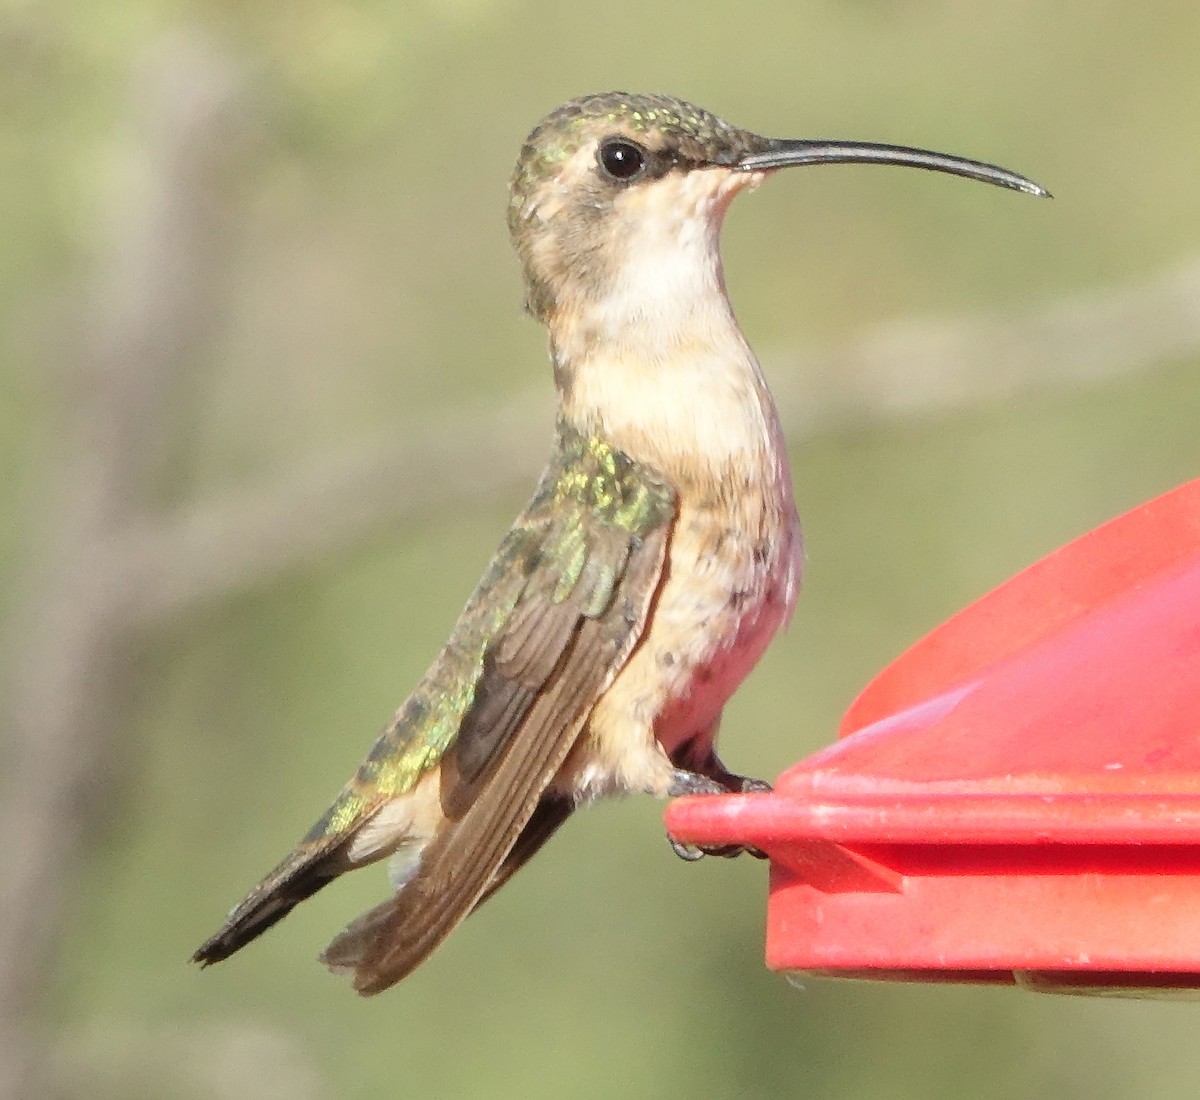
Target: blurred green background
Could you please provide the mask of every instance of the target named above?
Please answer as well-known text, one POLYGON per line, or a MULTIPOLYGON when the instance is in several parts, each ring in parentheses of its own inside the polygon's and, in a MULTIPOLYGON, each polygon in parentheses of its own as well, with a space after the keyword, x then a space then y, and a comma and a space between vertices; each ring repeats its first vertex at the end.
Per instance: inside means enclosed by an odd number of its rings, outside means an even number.
POLYGON ((0 8, 0 505, 0 560, 14 718, 3 757, 9 805, 41 798, 39 714, 82 739, 59 753, 80 775, 47 811, 52 869, 37 940, 0 1009, 44 1071, 39 1094, 99 1097, 1107 1097, 1200 1095, 1197 1005, 1051 999, 1009 990, 809 983, 800 991, 762 967, 765 869, 754 861, 678 863, 662 838, 661 805, 638 798, 581 812, 543 854, 400 988, 364 1002, 313 960, 332 934, 386 891, 382 869, 341 880, 231 962, 199 974, 186 957, 320 812, 430 659, 533 479, 525 459, 488 462, 487 409, 534 391, 525 436, 549 440, 551 386, 541 330, 521 315, 519 278, 503 227, 508 170, 530 125, 566 97, 606 88, 671 91, 763 133, 904 141, 1000 162, 1048 185, 1052 204, 923 173, 840 168, 784 174, 732 210, 725 233, 726 282, 772 382, 842 395, 793 435, 796 490, 809 541, 809 573, 796 618, 726 712, 723 756, 737 771, 769 776, 833 738, 841 711, 881 665, 948 614, 1054 546, 1200 470, 1200 333, 1160 339, 1192 305, 1170 280, 1200 255, 1200 6, 1190 3, 791 0, 753 4, 435 0, 381 3, 7 0, 0 8), (245 570, 219 585, 228 529, 199 527, 178 592, 152 614, 128 610, 177 566, 150 550, 145 571, 97 596, 83 579, 132 555, 113 531, 229 502, 267 500, 301 472, 314 506, 254 509, 281 544, 254 537, 245 570), (915 372, 939 318, 986 319, 959 375, 964 394, 882 411, 855 354, 874 333, 911 349, 915 372), (393 444, 477 455, 453 484, 406 483, 402 458, 360 495, 321 491, 393 444), (1033 336, 1019 382, 999 378, 1010 324, 1033 336), (1085 348, 1083 367, 1064 378, 1056 348, 1085 348), (1105 328, 1103 319, 1132 300, 1140 323, 1105 328), (392 481, 417 493, 408 507, 391 500, 392 481), (96 600, 88 635, 68 628, 96 600))

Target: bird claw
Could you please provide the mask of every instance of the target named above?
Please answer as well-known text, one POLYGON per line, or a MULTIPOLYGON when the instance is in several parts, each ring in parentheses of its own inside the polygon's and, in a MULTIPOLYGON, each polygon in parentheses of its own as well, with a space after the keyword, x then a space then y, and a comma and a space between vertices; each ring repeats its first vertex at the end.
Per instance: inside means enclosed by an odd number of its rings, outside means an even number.
POLYGON ((754 847, 736 844, 710 845, 696 845, 680 841, 668 835, 667 840, 676 856, 686 862, 696 862, 706 856, 724 858, 733 858, 745 854, 757 859, 765 859, 769 857, 761 850, 754 847))
POLYGON ((671 782, 667 791, 669 797, 696 795, 771 793, 773 789, 772 785, 764 780, 722 771, 716 776, 676 768, 672 773, 671 782))
POLYGON ((740 783, 740 793, 773 793, 773 786, 765 780, 749 777, 745 777, 733 776, 732 778, 740 783))
MULTIPOLYGON (((677 769, 674 773, 669 794, 673 797, 688 795, 712 795, 736 793, 770 793, 774 788, 764 780, 724 773, 719 780, 706 775, 677 769)), ((706 856, 725 858, 734 858, 744 853, 756 859, 767 859, 767 854, 757 848, 738 844, 704 845, 689 844, 668 836, 668 841, 677 857, 687 862, 695 862, 706 856)))
POLYGON ((669 835, 666 839, 677 857, 686 862, 695 862, 703 858, 706 853, 702 848, 677 840, 669 835))

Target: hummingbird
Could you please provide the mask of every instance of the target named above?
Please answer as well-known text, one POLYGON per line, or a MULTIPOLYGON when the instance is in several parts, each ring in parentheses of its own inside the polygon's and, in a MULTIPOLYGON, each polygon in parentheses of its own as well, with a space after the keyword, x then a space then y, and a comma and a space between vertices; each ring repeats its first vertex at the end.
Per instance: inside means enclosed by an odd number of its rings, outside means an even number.
MULTIPOLYGON (((320 959, 367 996, 404 978, 540 849, 577 806, 605 796, 641 791, 658 797, 767 790, 768 784, 730 772, 716 753, 722 709, 792 612, 801 582, 803 546, 784 437, 770 390, 727 298, 718 244, 729 202, 783 167, 843 162, 903 165, 948 173, 1035 195, 1049 194, 1032 180, 994 165, 910 147, 852 141, 773 139, 731 125, 707 111, 671 96, 613 92, 579 97, 555 109, 528 134, 511 179, 507 224, 524 273, 526 310, 546 328, 559 403, 550 460, 529 503, 512 525, 436 659, 323 816, 193 955, 202 966, 225 959, 342 873, 389 858, 392 895, 338 933, 320 959)), ((696 859, 706 851, 671 842, 680 856, 696 859)))

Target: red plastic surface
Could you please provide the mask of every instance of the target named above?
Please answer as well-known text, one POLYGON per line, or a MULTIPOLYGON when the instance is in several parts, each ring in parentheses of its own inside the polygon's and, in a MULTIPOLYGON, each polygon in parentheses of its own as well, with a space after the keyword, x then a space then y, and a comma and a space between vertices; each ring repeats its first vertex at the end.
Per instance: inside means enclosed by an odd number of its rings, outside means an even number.
POLYGON ((886 668, 849 708, 838 742, 785 772, 774 794, 679 800, 668 809, 667 827, 678 839, 701 844, 746 843, 766 850, 772 861, 766 961, 773 968, 875 978, 1024 982, 1040 988, 1200 988, 1200 479, 1127 513, 1045 558, 945 623, 886 668))

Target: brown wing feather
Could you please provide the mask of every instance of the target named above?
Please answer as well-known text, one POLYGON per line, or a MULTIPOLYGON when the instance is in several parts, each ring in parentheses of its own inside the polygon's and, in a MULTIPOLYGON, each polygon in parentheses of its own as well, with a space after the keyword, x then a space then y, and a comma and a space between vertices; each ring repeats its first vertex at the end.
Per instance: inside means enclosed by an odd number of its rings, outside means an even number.
MULTIPOLYGON (((323 960, 335 969, 354 968, 354 987, 363 994, 377 993, 403 978, 425 958, 494 886, 521 834, 582 729, 595 698, 607 688, 638 641, 662 572, 668 529, 664 524, 640 539, 625 532, 596 532, 600 541, 620 537, 622 573, 610 595, 601 602, 585 584, 562 603, 572 604, 573 626, 558 647, 537 646, 538 660, 531 663, 527 652, 497 644, 492 672, 504 682, 512 669, 527 686, 542 678, 527 708, 503 707, 504 730, 489 729, 485 738, 492 748, 481 773, 461 775, 461 750, 448 756, 443 766, 444 802, 457 811, 457 817, 425 848, 417 875, 396 895, 355 922, 324 952, 323 960), (462 798, 460 788, 470 790, 470 798, 462 798)), ((561 606, 533 587, 517 621, 546 623, 542 639, 561 631, 561 606)))
MULTIPOLYGON (((614 598, 613 584, 619 576, 628 584, 637 583, 638 576, 626 574, 631 542, 643 542, 622 529, 593 524, 575 542, 586 556, 578 578, 567 593, 563 593, 561 552, 534 564, 526 585, 503 628, 488 649, 474 700, 442 762, 441 802, 448 817, 457 820, 476 799, 498 759, 498 754, 527 719, 538 693, 546 689, 566 653, 579 643, 577 636, 584 618, 599 622, 614 598), (594 607, 600 596, 604 603, 594 607)), ((552 546, 561 536, 552 518, 541 537, 552 546)), ((592 656, 603 672, 606 656, 599 650, 592 656)))
MULTIPOLYGON (((442 807, 450 819, 459 819, 473 803, 498 761, 498 755, 527 718, 538 693, 544 689, 579 627, 585 591, 578 585, 565 600, 554 600, 558 570, 536 567, 502 631, 487 651, 473 702, 443 760, 441 787, 442 807)), ((593 553, 605 553, 608 532, 596 531, 593 553)))
POLYGON ((522 867, 534 856, 575 810, 573 798, 546 794, 542 798, 486 890, 472 909, 473 914, 522 867))

